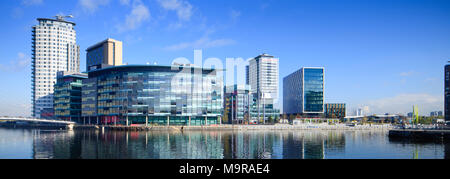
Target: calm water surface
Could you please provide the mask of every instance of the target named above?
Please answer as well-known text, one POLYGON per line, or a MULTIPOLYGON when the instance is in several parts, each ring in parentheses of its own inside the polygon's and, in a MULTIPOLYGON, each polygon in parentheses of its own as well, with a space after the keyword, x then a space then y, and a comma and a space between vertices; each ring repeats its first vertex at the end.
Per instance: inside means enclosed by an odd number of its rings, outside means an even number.
POLYGON ((307 131, 229 132, 222 131, 174 132, 108 132, 102 133, 98 131, 67 131, 45 130, 13 129, 0 128, 0 158, 66 159, 70 158, 93 159, 125 158, 140 159, 170 159, 174 158, 181 159, 230 159, 264 159, 268 158, 279 159, 287 158, 292 159, 326 159, 371 158, 439 159, 450 158, 450 145, 442 143, 418 143, 390 141, 386 132, 380 131, 307 131))

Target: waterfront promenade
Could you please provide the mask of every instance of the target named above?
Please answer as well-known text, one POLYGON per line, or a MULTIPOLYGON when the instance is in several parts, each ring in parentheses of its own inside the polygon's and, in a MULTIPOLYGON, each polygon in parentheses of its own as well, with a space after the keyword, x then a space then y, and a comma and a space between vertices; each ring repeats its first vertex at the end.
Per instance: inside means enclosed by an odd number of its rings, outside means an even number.
POLYGON ((332 124, 332 125, 325 123, 305 123, 303 124, 294 125, 286 124, 264 125, 240 125, 224 124, 220 125, 198 126, 147 126, 143 125, 139 126, 124 126, 120 125, 116 126, 111 125, 111 126, 84 125, 78 125, 73 128, 76 130, 91 129, 106 130, 129 131, 159 131, 163 130, 186 131, 211 130, 228 130, 237 131, 266 130, 389 130, 394 128, 391 124, 367 125, 361 125, 351 126, 344 124, 332 124))

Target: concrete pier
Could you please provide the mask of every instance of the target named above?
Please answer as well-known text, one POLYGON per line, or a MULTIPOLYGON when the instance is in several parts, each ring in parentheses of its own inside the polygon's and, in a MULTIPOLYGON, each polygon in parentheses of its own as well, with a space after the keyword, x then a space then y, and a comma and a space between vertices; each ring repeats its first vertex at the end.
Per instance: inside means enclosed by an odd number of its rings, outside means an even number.
POLYGON ((389 130, 389 138, 399 139, 416 140, 441 140, 450 141, 450 130, 426 129, 428 130, 420 129, 392 129, 394 130, 389 130))

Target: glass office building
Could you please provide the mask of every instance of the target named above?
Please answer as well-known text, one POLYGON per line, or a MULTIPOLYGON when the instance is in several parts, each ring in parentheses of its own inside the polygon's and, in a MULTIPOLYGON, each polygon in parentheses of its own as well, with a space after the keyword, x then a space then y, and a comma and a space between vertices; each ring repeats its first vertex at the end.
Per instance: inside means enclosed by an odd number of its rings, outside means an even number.
POLYGON ((62 71, 57 73, 57 82, 54 86, 54 111, 56 119, 70 121, 81 122, 81 100, 82 80, 87 78, 87 74, 83 74, 67 72, 62 71))
POLYGON ((444 90, 444 109, 445 121, 450 121, 450 64, 446 64, 448 65, 445 65, 445 69, 444 84, 445 89, 444 90))
POLYGON ((120 66, 110 67, 89 71, 89 78, 83 81, 82 104, 82 116, 91 123, 112 124, 125 124, 132 125, 137 124, 160 125, 205 125, 218 124, 221 119, 223 107, 222 79, 218 78, 216 69, 204 69, 185 65, 179 66, 128 65, 120 66))
POLYGON ((233 85, 231 86, 227 86, 223 89, 225 90, 224 95, 224 110, 223 123, 230 124, 243 124, 244 122, 248 122, 248 115, 251 110, 251 106, 248 105, 253 103, 253 97, 250 92, 250 85, 233 85))
POLYGON ((270 104, 261 105, 259 111, 257 107, 258 106, 257 95, 256 93, 251 93, 251 87, 248 85, 232 85, 224 88, 224 110, 223 123, 230 124, 238 124, 259 123, 263 123, 263 118, 267 119, 267 122, 272 122, 279 119, 280 111, 279 109, 274 108, 274 105, 269 103, 270 104), (248 117, 250 113, 250 118, 248 117))
POLYGON ((284 114, 296 114, 313 115, 324 114, 324 67, 305 67, 289 75, 283 79, 283 98, 284 114))

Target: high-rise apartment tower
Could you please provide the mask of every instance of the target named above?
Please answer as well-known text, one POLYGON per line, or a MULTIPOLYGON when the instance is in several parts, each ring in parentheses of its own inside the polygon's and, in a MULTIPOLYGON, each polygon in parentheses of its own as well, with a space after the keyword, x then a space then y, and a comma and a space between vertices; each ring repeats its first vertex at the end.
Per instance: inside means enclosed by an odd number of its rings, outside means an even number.
POLYGON ((251 87, 252 93, 258 93, 263 98, 275 101, 278 100, 279 72, 279 59, 264 53, 264 54, 258 56, 251 60, 250 59, 249 65, 246 70, 247 74, 246 80, 251 87))
POLYGON ((76 24, 65 20, 64 17, 73 17, 71 16, 56 16, 56 19, 44 18, 38 18, 37 20, 39 24, 32 27, 32 67, 31 65, 32 77, 32 116, 38 118, 53 118, 53 93, 58 71, 62 71, 78 73, 80 64, 79 53, 79 45, 76 44, 76 32, 74 28, 76 24))

